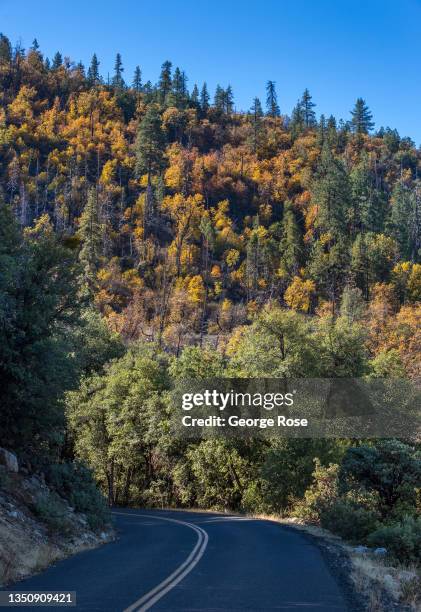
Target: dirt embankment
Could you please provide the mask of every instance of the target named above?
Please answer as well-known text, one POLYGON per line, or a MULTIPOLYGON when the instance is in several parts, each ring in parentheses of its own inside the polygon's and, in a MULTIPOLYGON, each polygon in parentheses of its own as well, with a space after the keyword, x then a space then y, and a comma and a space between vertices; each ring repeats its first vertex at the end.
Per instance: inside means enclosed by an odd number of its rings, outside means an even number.
POLYGON ((114 539, 114 533, 110 526, 98 532, 91 529, 84 514, 76 512, 65 500, 49 489, 41 476, 18 473, 0 464, 0 587, 16 581, 42 570, 55 561, 85 549, 95 547, 114 539))

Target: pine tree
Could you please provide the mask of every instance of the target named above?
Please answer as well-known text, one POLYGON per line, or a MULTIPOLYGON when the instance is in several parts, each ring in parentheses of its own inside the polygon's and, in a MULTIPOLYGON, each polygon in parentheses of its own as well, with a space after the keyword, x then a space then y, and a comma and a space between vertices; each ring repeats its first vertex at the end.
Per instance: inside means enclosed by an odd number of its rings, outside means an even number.
POLYGON ((63 62, 62 56, 60 52, 56 52, 56 53, 54 56, 51 66, 52 69, 55 70, 62 66, 63 62))
POLYGON ((99 68, 100 62, 99 62, 96 54, 94 53, 91 60, 90 66, 89 66, 87 75, 88 83, 92 86, 96 86, 100 84, 101 78, 99 72, 99 68))
POLYGON ((305 126, 305 121, 304 110, 300 101, 298 101, 292 112, 291 120, 289 126, 293 139, 297 138, 302 132, 305 126))
POLYGON ((292 277, 298 273, 301 260, 303 247, 300 229, 296 220, 295 214, 291 203, 288 200, 285 204, 282 222, 282 236, 280 244, 281 259, 280 262, 280 269, 281 275, 285 275, 292 277))
POLYGON ((258 149, 263 127, 262 121, 263 113, 262 106, 260 101, 258 97, 254 98, 252 107, 250 113, 251 113, 252 133, 252 148, 254 153, 256 154, 258 149))
POLYGON ((12 49, 10 41, 7 37, 0 33, 0 64, 10 64, 12 60, 12 49))
POLYGON ((338 142, 337 123, 335 117, 331 114, 328 119, 326 129, 327 143, 331 148, 337 146, 338 142))
POLYGON ((161 104, 164 104, 167 96, 170 92, 172 88, 172 78, 171 74, 172 70, 172 64, 170 61, 166 61, 162 64, 161 71, 158 86, 160 100, 161 104))
POLYGON ((225 92, 223 88, 218 84, 215 91, 214 100, 214 107, 221 112, 224 112, 225 108, 225 92))
POLYGON ((140 92, 142 88, 141 71, 139 66, 136 66, 133 79, 132 86, 134 90, 138 93, 140 92))
POLYGON ((352 226, 354 231, 363 231, 382 232, 384 223, 385 205, 384 198, 375 185, 375 179, 367 153, 363 152, 357 165, 355 165, 350 174, 352 198, 352 226))
POLYGON ((354 132, 358 135, 364 134, 368 134, 372 130, 374 126, 374 122, 372 120, 373 116, 365 102, 362 98, 358 98, 355 104, 354 108, 351 112, 352 117, 351 124, 354 132))
POLYGON ((181 71, 179 67, 176 67, 173 77, 172 82, 172 97, 174 101, 174 105, 178 108, 182 108, 184 106, 185 98, 186 87, 185 76, 181 71))
POLYGON ((112 85, 117 89, 123 89, 125 85, 124 78, 123 80, 122 74, 124 70, 122 62, 121 54, 117 52, 116 56, 114 68, 114 75, 112 79, 112 85))
POLYGON ((276 117, 280 115, 280 111, 277 100, 277 96, 275 86, 275 81, 268 80, 266 87, 266 98, 267 114, 272 117, 276 117))
POLYGON ((210 95, 209 95, 206 82, 204 82, 201 90, 200 97, 200 106, 203 113, 205 113, 208 111, 210 102, 210 95))
POLYGON ((323 147, 324 141, 325 143, 326 133, 326 119, 324 114, 322 114, 319 121, 317 135, 317 142, 318 146, 323 147))
POLYGON ((333 156, 328 146, 326 144, 322 151, 321 159, 316 173, 312 188, 312 202, 317 206, 318 210, 316 221, 316 225, 322 233, 326 233, 330 235, 331 239, 336 240, 343 238, 346 235, 351 203, 351 198, 349 180, 346 170, 342 161, 333 156))
POLYGON ((89 190, 87 201, 84 210, 80 219, 79 234, 81 241, 81 249, 79 255, 79 259, 83 267, 84 278, 90 287, 94 287, 96 280, 96 276, 102 252, 102 229, 99 216, 99 210, 97 194, 94 187, 89 190))
POLYGON ((315 105, 312 101, 312 97, 308 89, 306 88, 302 96, 300 104, 303 112, 304 123, 307 128, 312 127, 316 124, 316 120, 315 113, 313 109, 315 105))
POLYGON ((136 169, 139 176, 143 173, 147 173, 148 185, 151 185, 151 179, 154 173, 162 168, 165 141, 161 118, 159 111, 156 105, 150 105, 147 110, 139 126, 136 143, 136 169))
POLYGON ((404 260, 411 261, 417 263, 421 261, 421 183, 418 179, 413 186, 407 184, 404 180, 400 180, 396 184, 392 194, 392 205, 388 225, 392 234, 398 243, 401 256, 404 260))
POLYGON ((199 103, 199 90, 197 84, 194 84, 194 86, 191 94, 190 99, 193 105, 197 106, 199 103))
POLYGON ((232 88, 229 84, 224 93, 224 110, 227 114, 231 114, 233 112, 234 102, 234 98, 232 88))

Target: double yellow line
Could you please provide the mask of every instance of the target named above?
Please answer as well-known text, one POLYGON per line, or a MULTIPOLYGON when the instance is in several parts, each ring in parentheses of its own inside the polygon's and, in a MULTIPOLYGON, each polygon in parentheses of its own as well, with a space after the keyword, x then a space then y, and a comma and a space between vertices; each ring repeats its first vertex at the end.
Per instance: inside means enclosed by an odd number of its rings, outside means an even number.
POLYGON ((209 537, 206 531, 198 526, 188 522, 154 515, 153 516, 144 514, 116 512, 112 512, 112 514, 128 517, 139 517, 160 520, 182 525, 195 531, 198 537, 196 544, 187 558, 165 579, 155 587, 124 610, 124 612, 143 612, 149 609, 179 583, 186 576, 190 573, 200 560, 204 553, 208 543, 209 537))

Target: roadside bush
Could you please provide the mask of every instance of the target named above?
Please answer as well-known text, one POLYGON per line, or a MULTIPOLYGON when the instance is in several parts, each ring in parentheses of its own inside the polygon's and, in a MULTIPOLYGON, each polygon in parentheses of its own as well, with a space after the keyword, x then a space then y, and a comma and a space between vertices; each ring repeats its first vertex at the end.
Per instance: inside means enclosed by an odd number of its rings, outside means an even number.
POLYGON ((415 513, 417 489, 421 479, 421 455, 419 450, 398 440, 391 439, 377 441, 372 445, 365 444, 357 447, 349 448, 344 456, 339 474, 340 488, 341 493, 364 491, 378 495, 378 508, 384 521, 399 518, 404 513, 415 513))
POLYGON ((72 507, 78 512, 85 513, 88 521, 89 526, 93 529, 99 529, 109 521, 109 512, 104 497, 98 489, 89 470, 81 464, 76 463, 69 463, 55 464, 50 467, 47 476, 48 484, 59 494, 67 499, 72 507))
POLYGON ((304 494, 304 498, 296 503, 293 510, 294 515, 307 521, 315 523, 319 523, 323 511, 334 503, 337 498, 337 494, 338 483, 337 479, 339 467, 337 464, 331 464, 326 467, 321 465, 320 460, 316 458, 315 463, 315 469, 313 473, 313 482, 304 494))
POLYGON ((46 524, 51 533, 59 533, 62 535, 69 535, 71 531, 71 525, 66 516, 66 508, 64 504, 56 494, 46 494, 35 502, 33 509, 34 513, 46 524))
POLYGON ((367 541, 370 546, 385 547, 391 556, 402 562, 411 562, 421 563, 421 517, 416 518, 409 516, 403 519, 400 523, 381 527, 370 534, 367 541))
POLYGON ((376 513, 363 507, 348 499, 338 499, 333 503, 322 508, 320 512, 320 522, 322 527, 328 529, 334 533, 352 542, 360 542, 364 541, 370 533, 377 529, 378 525, 377 517, 376 513))

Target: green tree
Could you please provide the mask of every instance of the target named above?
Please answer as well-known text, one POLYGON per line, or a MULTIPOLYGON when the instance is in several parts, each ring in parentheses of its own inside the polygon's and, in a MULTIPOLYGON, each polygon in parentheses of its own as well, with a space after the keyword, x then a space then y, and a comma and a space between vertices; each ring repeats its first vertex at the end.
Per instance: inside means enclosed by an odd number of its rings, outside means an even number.
POLYGON ((57 70, 59 68, 63 65, 63 60, 62 56, 60 52, 56 52, 56 54, 55 54, 52 62, 51 67, 53 70, 57 70))
POLYGON ((251 116, 252 130, 252 134, 251 143, 253 151, 256 155, 261 141, 263 130, 263 124, 262 120, 263 114, 262 106, 259 98, 254 98, 252 107, 250 111, 251 116))
POLYGON ((374 122, 372 120, 373 117, 364 99, 358 98, 356 101, 354 108, 351 112, 352 117, 351 122, 352 128, 355 134, 359 135, 364 134, 368 134, 372 130, 374 126, 374 122))
POLYGON ((98 86, 101 82, 101 78, 99 72, 99 68, 100 62, 99 62, 96 54, 94 53, 92 57, 90 65, 88 69, 87 75, 88 83, 92 86, 98 86))
POLYGON ((117 53, 115 61, 114 70, 114 74, 112 80, 112 85, 117 89, 122 89, 125 87, 125 83, 122 74, 124 70, 122 60, 121 54, 117 53))
POLYGON ((143 118, 139 125, 136 142, 136 169, 138 174, 147 173, 148 185, 151 185, 151 180, 154 173, 162 169, 165 140, 160 113, 156 105, 149 105, 143 118))
POLYGON ((87 201, 83 212, 80 219, 79 232, 81 243, 81 248, 79 254, 79 259, 83 268, 84 279, 91 289, 96 285, 96 277, 103 250, 103 229, 100 218, 97 193, 95 189, 91 188, 88 193, 87 201))
POLYGON ((161 104, 165 103, 167 95, 171 92, 172 86, 172 64, 170 61, 166 61, 162 64, 160 76, 158 84, 159 97, 161 104))
POLYGON ((267 114, 272 117, 276 117, 280 115, 280 110, 278 105, 276 89, 275 88, 275 81, 268 80, 266 86, 266 102, 267 114))
POLYGON ((416 181, 415 185, 411 186, 401 180, 396 183, 392 194, 390 214, 388 221, 388 227, 398 244, 401 257, 405 260, 416 262, 421 261, 421 181, 416 181))
POLYGON ((377 494, 379 511, 384 518, 392 516, 400 511, 416 511, 416 489, 419 485, 421 477, 421 454, 412 446, 397 440, 379 440, 373 445, 364 444, 355 448, 349 448, 343 459, 339 474, 339 479, 342 491, 362 490, 377 494))
POLYGON ((309 323, 303 315, 274 306, 266 306, 250 327, 246 329, 235 344, 231 346, 232 356, 229 367, 230 375, 242 377, 304 377, 316 375, 317 348, 312 339, 309 323))
POLYGON ((77 323, 76 279, 76 268, 73 254, 62 246, 55 236, 47 216, 41 217, 33 228, 27 228, 23 236, 19 233, 9 209, 0 204, 0 312, 0 375, 2 382, 0 386, 0 445, 17 450, 23 458, 30 459, 34 465, 40 465, 46 458, 58 453, 64 434, 64 416, 60 402, 63 392, 76 383, 76 367, 69 336, 69 328, 77 323))
POLYGON ((83 380, 79 390, 69 393, 67 399, 67 412, 78 458, 91 467, 97 479, 107 492, 110 504, 122 503, 126 504, 130 502, 131 490, 135 489, 138 501, 143 491, 149 487, 155 475, 154 458, 157 446, 157 438, 165 425, 165 407, 159 398, 161 393, 168 388, 165 359, 152 348, 139 346, 130 350, 120 359, 111 363, 102 375, 95 374, 83 380))
POLYGON ((207 112, 209 108, 210 96, 208 92, 207 86, 206 82, 204 82, 201 90, 200 97, 200 106, 203 113, 207 112))
POLYGON ((304 110, 300 101, 299 101, 293 109, 291 118, 290 127, 291 132, 294 139, 298 137, 303 131, 305 127, 305 119, 304 110))
POLYGON ((141 76, 142 78, 141 70, 139 66, 136 66, 134 74, 132 86, 134 90, 138 93, 142 90, 142 83, 141 76))
POLYGON ((5 64, 7 65, 11 63, 12 59, 12 47, 9 39, 4 35, 0 32, 0 64, 5 64))
POLYGON ((199 104, 199 90, 197 84, 194 84, 190 98, 191 103, 195 106, 198 106, 199 104))
POLYGON ((303 249, 302 238, 299 226, 296 219, 293 207, 290 201, 286 201, 284 208, 284 212, 282 222, 282 235, 280 245, 280 251, 281 255, 280 264, 280 273, 284 276, 292 277, 297 274, 302 259, 303 249))
POLYGON ((312 127, 316 125, 316 118, 315 113, 313 109, 315 107, 315 103, 312 101, 312 97, 308 89, 306 88, 302 96, 300 103, 303 113, 304 123, 307 128, 312 127))
POLYGON ((372 170, 369 158, 366 152, 363 152, 358 163, 355 165, 350 174, 352 200, 351 217, 351 221, 354 231, 368 231, 381 232, 383 228, 385 215, 386 205, 383 194, 376 188, 375 177, 372 170))
POLYGON ((225 108, 225 92, 223 88, 218 84, 216 87, 214 98, 214 106, 218 111, 223 112, 224 112, 225 108))
POLYGON ((315 225, 321 232, 330 234, 331 239, 337 239, 346 235, 351 202, 351 197, 349 179, 347 172, 341 160, 333 156, 329 148, 324 146, 321 157, 312 186, 312 202, 317 206, 318 212, 315 225))

